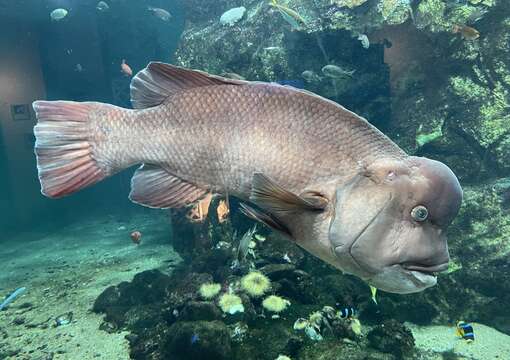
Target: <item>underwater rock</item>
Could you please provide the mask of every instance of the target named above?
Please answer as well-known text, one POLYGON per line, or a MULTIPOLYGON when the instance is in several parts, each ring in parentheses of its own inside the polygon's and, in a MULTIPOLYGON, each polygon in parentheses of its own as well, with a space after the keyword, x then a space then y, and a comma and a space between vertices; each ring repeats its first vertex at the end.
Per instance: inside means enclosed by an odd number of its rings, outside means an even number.
POLYGON ((178 360, 201 360, 205 359, 212 360, 224 360, 231 359, 231 339, 228 329, 224 323, 219 321, 197 321, 187 322, 179 321, 172 325, 169 329, 165 340, 162 346, 162 354, 164 358, 170 358, 178 360))
POLYGON ((296 269, 295 265, 289 264, 269 264, 259 269, 259 271, 269 277, 272 281, 276 281, 284 278, 291 279, 296 277, 294 270, 296 269))
MULTIPOLYGON (((158 304, 162 302, 167 296, 167 288, 172 282, 169 276, 162 273, 156 270, 150 270, 135 275, 132 282, 122 282, 118 285, 109 287, 102 292, 95 301, 93 307, 93 312, 106 313, 105 320, 112 323, 118 328, 124 326, 129 318, 133 317, 133 311, 127 318, 126 315, 131 308, 141 305, 158 304)), ((144 310, 142 305, 139 310, 144 310)))
POLYGON ((217 320, 221 320, 221 313, 217 306, 210 302, 200 301, 190 301, 184 308, 181 314, 181 319, 188 321, 206 320, 208 321, 217 320))
POLYGON ((404 325, 395 320, 386 320, 384 323, 375 327, 368 333, 367 338, 371 347, 386 353, 390 353, 394 355, 399 359, 401 359, 411 354, 414 348, 414 339, 411 331, 404 325))
POLYGON ((295 360, 294 356, 298 354, 304 345, 304 341, 293 333, 292 326, 279 320, 275 320, 268 318, 259 318, 254 326, 250 326, 250 330, 241 346, 235 348, 235 359, 252 360, 274 360, 281 354, 285 354, 289 355, 295 360))

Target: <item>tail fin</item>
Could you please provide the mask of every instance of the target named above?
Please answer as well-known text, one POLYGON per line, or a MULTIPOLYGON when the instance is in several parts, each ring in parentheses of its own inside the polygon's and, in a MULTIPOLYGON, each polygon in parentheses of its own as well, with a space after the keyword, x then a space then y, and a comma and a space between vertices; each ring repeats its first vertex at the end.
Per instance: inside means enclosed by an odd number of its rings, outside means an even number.
POLYGON ((90 126, 89 121, 92 113, 100 107, 108 105, 92 102, 84 103, 65 101, 37 101, 33 103, 38 122, 34 129, 36 139, 35 148, 41 191, 46 196, 55 198, 64 196, 96 183, 109 175, 107 169, 99 165, 93 155, 93 145, 90 140, 90 126))

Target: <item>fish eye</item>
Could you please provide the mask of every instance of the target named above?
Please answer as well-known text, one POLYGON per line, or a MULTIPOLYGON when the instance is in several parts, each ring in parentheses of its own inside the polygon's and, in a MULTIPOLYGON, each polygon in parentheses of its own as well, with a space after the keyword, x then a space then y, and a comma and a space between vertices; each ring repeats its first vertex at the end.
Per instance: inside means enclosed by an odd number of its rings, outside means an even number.
POLYGON ((426 220, 428 217, 428 210, 425 206, 421 205, 417 205, 419 206, 414 207, 411 212, 411 216, 414 220, 418 222, 422 222, 426 220))

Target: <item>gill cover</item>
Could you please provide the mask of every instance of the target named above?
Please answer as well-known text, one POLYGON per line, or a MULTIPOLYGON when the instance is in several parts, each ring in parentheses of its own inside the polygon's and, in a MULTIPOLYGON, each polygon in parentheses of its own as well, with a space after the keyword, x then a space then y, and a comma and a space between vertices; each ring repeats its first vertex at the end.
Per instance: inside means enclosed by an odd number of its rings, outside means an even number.
POLYGON ((366 174, 359 174, 344 186, 336 191, 335 197, 334 216, 329 229, 329 239, 334 253, 339 260, 342 268, 345 272, 353 273, 359 276, 368 278, 373 274, 356 262, 351 253, 352 247, 360 237, 371 225, 385 208, 391 199, 391 193, 388 191, 381 191, 372 177, 366 174))

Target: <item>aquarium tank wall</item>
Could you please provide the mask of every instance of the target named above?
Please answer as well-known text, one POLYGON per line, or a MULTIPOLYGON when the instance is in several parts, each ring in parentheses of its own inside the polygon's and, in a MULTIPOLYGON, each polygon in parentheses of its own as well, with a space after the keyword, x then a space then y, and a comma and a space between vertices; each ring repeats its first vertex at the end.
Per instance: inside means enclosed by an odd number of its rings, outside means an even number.
POLYGON ((510 3, 506 0, 98 0, 0 0, 0 249, 0 359, 174 359, 179 360, 510 359, 510 90, 510 3))

